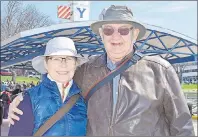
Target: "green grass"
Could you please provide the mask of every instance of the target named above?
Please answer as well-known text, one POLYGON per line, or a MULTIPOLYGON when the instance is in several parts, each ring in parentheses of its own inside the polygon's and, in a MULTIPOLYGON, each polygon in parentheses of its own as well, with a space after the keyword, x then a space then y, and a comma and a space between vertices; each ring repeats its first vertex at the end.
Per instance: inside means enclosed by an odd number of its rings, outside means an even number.
POLYGON ((197 84, 182 84, 182 89, 185 90, 197 90, 198 86, 197 84))
MULTIPOLYGON (((29 82, 33 81, 35 85, 39 80, 40 79, 34 78, 30 78, 22 76, 17 76, 16 78, 16 82, 21 83, 24 81, 27 83, 31 83, 29 82)), ((197 86, 198 88, 197 84, 182 84, 182 89, 185 90, 197 90, 197 86)), ((5 81, 9 80, 10 81, 11 80, 11 76, 1 76, 1 81, 5 81)))
MULTIPOLYGON (((31 83, 33 80, 34 84, 36 84, 38 84, 36 83, 40 80, 36 78, 32 78, 21 76, 17 76, 16 78, 16 82, 19 83, 23 83, 24 80, 26 83, 31 83)), ((1 76, 1 81, 7 81, 7 80, 11 81, 11 76, 1 76)))

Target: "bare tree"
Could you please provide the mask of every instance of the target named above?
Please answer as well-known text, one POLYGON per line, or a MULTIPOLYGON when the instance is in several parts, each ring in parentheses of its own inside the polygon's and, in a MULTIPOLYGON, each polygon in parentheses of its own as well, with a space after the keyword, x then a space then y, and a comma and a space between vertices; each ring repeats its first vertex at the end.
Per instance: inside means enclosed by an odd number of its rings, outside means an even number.
POLYGON ((15 71, 13 67, 10 67, 9 69, 12 74, 12 78, 11 81, 16 82, 16 76, 17 76, 15 71))
POLYGON ((54 22, 48 17, 50 16, 45 15, 37 10, 37 8, 33 5, 28 5, 24 7, 22 1, 4 1, 3 12, 1 16, 1 40, 4 40, 22 31, 23 31, 35 28, 47 26, 54 24, 54 22))
MULTIPOLYGON (((3 1, 0 3, 4 5, 0 8, 2 8, 1 17, 1 41, 2 41, 20 32, 31 29, 41 27, 48 26, 54 24, 54 23, 49 17, 38 11, 34 5, 31 5, 23 6, 23 2, 21 1, 3 1)), ((10 68, 10 70, 12 73, 12 81, 15 81, 16 79, 16 74, 14 70, 15 69, 10 68)))

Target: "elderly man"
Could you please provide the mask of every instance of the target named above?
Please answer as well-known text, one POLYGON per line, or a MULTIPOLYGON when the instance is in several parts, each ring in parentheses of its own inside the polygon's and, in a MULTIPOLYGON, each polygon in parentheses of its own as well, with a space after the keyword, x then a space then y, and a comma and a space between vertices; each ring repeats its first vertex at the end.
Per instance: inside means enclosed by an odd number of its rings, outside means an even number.
MULTIPOLYGON (((111 80, 104 83, 90 95, 90 90, 94 88, 97 83, 109 75, 117 70, 128 57, 135 55, 135 50, 133 46, 135 42, 143 37, 146 31, 145 27, 140 23, 134 20, 133 15, 131 10, 124 6, 116 6, 112 5, 108 9, 103 11, 101 17, 102 17, 101 21, 96 22, 91 25, 91 29, 97 34, 101 36, 106 52, 106 54, 97 57, 82 65, 75 74, 74 79, 82 90, 85 98, 90 97, 88 101, 88 116, 87 135, 91 136, 126 136, 130 135, 137 136, 141 135, 158 136, 173 136, 180 135, 187 136, 194 135, 194 132, 191 117, 181 89, 179 81, 174 69, 167 61, 161 58, 152 56, 145 56, 129 67, 125 70, 114 76, 111 80)), ((10 108, 10 118, 19 119, 12 112, 23 113, 16 109, 17 103, 10 108)), ((15 101, 19 102, 19 96, 15 101)))

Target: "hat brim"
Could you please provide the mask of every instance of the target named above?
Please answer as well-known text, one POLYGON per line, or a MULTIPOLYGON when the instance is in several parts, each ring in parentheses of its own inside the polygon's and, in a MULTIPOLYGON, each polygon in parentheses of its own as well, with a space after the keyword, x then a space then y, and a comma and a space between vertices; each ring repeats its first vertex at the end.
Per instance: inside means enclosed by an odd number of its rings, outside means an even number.
POLYGON ((127 20, 105 20, 103 21, 98 21, 94 23, 91 24, 91 27, 92 31, 98 35, 99 35, 99 28, 103 27, 102 26, 102 25, 107 24, 130 24, 140 31, 138 36, 137 39, 138 40, 139 40, 145 35, 146 31, 146 29, 143 24, 142 24, 135 20, 131 21, 127 20))
POLYGON ((68 51, 62 51, 60 52, 61 51, 57 52, 56 54, 56 52, 52 54, 48 55, 46 55, 38 56, 32 59, 32 67, 38 72, 42 74, 46 74, 47 72, 47 71, 44 64, 45 62, 45 57, 48 56, 62 55, 65 56, 65 55, 68 56, 72 56, 77 58, 78 66, 80 63, 78 62, 81 62, 84 58, 77 54, 78 55, 74 55, 72 52, 68 51))
POLYGON ((46 71, 44 64, 45 56, 38 56, 34 58, 33 57, 32 63, 32 67, 38 72, 42 74, 46 74, 47 73, 47 69, 46 71))

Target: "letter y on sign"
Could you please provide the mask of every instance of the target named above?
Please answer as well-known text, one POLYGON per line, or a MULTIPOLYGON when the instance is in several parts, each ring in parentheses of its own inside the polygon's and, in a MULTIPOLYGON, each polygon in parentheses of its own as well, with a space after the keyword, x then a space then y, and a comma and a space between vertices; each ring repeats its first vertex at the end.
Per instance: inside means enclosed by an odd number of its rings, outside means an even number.
POLYGON ((82 12, 80 8, 77 8, 77 9, 80 13, 80 18, 83 18, 83 13, 84 13, 86 9, 84 8, 83 8, 82 12))

